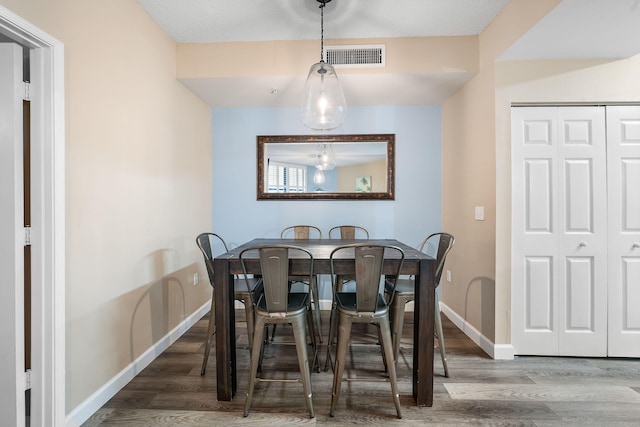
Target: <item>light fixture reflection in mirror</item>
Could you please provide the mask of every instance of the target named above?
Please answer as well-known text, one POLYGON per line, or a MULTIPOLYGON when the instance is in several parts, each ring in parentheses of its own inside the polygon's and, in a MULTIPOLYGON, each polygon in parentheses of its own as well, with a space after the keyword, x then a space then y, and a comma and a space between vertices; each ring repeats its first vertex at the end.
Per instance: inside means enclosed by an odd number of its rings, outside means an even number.
POLYGON ((316 184, 321 184, 325 183, 325 176, 323 170, 319 168, 317 168, 315 174, 314 172, 313 182, 316 184))
POLYGON ((318 144, 318 150, 314 162, 315 168, 322 170, 333 170, 336 166, 336 158, 331 144, 318 144))
POLYGON ((316 168, 315 172, 313 176, 313 182, 316 186, 312 188, 312 191, 319 192, 324 192, 326 191, 323 185, 326 181, 326 178, 323 170, 319 169, 316 168))
POLYGON ((395 134, 328 135, 327 134, 310 135, 257 136, 257 200, 297 200, 316 199, 371 200, 394 200, 395 153, 395 134), (371 191, 362 192, 358 185, 365 177, 370 185, 371 191))

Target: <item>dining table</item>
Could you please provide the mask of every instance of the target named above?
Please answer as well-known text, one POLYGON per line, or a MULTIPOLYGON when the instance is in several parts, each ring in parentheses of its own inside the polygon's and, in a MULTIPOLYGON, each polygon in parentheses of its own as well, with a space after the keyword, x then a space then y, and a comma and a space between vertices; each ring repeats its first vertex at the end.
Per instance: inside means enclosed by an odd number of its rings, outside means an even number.
MULTIPOLYGON (((436 267, 434 258, 408 245, 393 239, 300 239, 256 238, 214 258, 214 269, 215 285, 214 300, 215 304, 217 395, 218 401, 231 401, 237 390, 235 314, 233 283, 234 275, 244 274, 238 257, 239 253, 247 247, 266 245, 292 245, 304 248, 310 251, 314 257, 313 274, 331 274, 330 253, 338 246, 355 243, 397 246, 404 251, 405 257, 400 275, 414 275, 416 284, 414 305, 413 364, 413 395, 418 406, 432 406, 433 402, 435 293, 436 284, 434 280, 436 267)), ((353 253, 349 254, 343 251, 335 262, 336 274, 353 272, 354 264, 353 253)), ((389 251, 385 255, 383 273, 391 274, 396 272, 400 256, 389 251)), ((291 258, 290 263, 291 274, 308 274, 309 260, 291 258)), ((253 260, 250 256, 246 265, 248 274, 261 274, 257 251, 253 260)))

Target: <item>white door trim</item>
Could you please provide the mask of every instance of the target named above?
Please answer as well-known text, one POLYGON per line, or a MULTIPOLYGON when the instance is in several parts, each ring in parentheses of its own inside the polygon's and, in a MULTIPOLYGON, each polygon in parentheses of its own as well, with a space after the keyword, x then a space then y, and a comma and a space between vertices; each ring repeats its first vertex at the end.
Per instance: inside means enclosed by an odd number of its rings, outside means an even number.
POLYGON ((32 395, 31 426, 63 426, 65 421, 65 193, 64 62, 64 45, 59 41, 0 5, 0 32, 20 44, 32 48, 31 63, 32 99, 32 132, 31 136, 32 158, 32 280, 32 395))
POLYGON ((0 412, 3 416, 3 422, 12 426, 20 427, 25 425, 25 354, 24 339, 25 335, 24 320, 24 233, 19 233, 24 226, 23 177, 23 95, 24 91, 23 76, 23 48, 15 43, 0 43, 0 128, 0 198, 3 202, 0 208, 0 341, 0 382, 2 389, 2 399, 0 399, 0 412))

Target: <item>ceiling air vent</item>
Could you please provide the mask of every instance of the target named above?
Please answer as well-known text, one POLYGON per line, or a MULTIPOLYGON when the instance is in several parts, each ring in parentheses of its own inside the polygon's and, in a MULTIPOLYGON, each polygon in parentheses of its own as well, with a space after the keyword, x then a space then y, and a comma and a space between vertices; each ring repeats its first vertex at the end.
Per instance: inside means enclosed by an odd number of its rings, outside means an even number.
POLYGON ((352 45, 330 46, 325 47, 325 61, 331 64, 335 67, 346 68, 360 68, 385 67, 385 44, 378 45, 352 45))

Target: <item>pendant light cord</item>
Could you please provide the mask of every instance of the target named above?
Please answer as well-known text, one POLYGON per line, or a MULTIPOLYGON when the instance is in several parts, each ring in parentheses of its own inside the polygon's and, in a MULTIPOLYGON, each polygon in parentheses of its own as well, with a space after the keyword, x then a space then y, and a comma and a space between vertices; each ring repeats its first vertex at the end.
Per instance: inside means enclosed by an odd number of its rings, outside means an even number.
POLYGON ((321 11, 321 55, 320 62, 324 62, 324 39, 323 41, 324 33, 324 8, 326 4, 326 1, 318 0, 322 2, 321 3, 320 7, 321 11))

